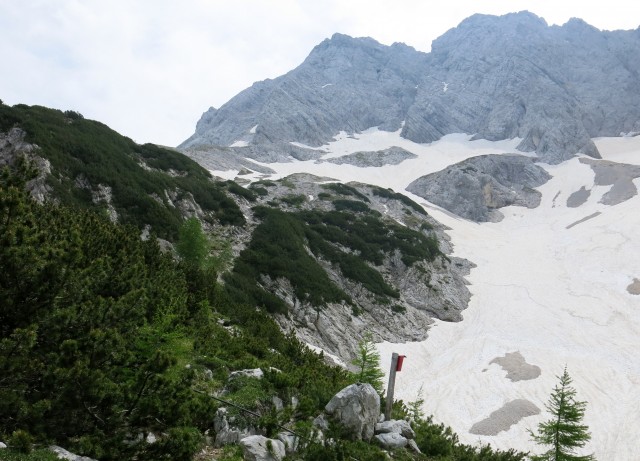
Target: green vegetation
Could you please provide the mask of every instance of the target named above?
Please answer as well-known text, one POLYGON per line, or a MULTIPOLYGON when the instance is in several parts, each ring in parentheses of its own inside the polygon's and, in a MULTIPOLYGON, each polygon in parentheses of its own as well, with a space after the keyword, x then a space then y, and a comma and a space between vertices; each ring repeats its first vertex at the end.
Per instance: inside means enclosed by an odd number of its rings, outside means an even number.
MULTIPOLYGON (((259 305, 271 312, 287 313, 287 307, 284 302, 265 287, 262 277, 266 275, 273 281, 283 278, 290 282, 297 298, 306 301, 319 308, 329 303, 352 302, 351 298, 330 280, 318 261, 308 253, 307 248, 317 257, 324 258, 339 267, 345 277, 364 286, 370 292, 383 297, 399 298, 399 294, 372 265, 382 265, 386 255, 399 249, 403 263, 410 265, 424 259, 432 261, 440 254, 436 238, 427 236, 393 222, 383 222, 380 217, 370 213, 362 215, 339 211, 303 211, 292 213, 260 206, 254 209, 255 215, 262 222, 255 230, 248 248, 241 253, 232 272, 226 276, 226 286, 232 298, 238 302, 259 305)), ((363 203, 344 200, 349 203, 363 203)))
POLYGON ((408 197, 402 194, 394 192, 390 189, 386 189, 379 187, 372 187, 373 194, 381 197, 386 198, 398 200, 418 213, 426 216, 427 214, 421 206, 412 200, 408 197))
POLYGON ((345 196, 353 196, 358 198, 368 203, 370 202, 367 196, 363 194, 353 187, 342 183, 330 183, 322 186, 322 188, 333 191, 335 193, 345 196))
POLYGON ((112 190, 112 203, 118 214, 120 223, 134 225, 140 229, 149 223, 153 232, 163 238, 174 240, 181 223, 180 211, 168 205, 167 193, 174 194, 177 200, 193 197, 200 206, 223 224, 242 225, 245 219, 238 207, 223 191, 222 187, 213 183, 207 171, 182 154, 150 144, 139 145, 96 121, 86 120, 80 115, 71 111, 63 112, 38 106, 17 105, 12 107, 1 105, 0 110, 0 132, 6 132, 16 125, 26 131, 26 140, 39 146, 41 155, 51 162, 53 173, 47 179, 57 199, 62 203, 82 208, 104 210, 104 204, 94 204, 89 190, 83 187, 97 188, 98 184, 109 185, 112 190))
MULTIPOLYGON (((266 311, 283 312, 283 301, 255 284, 268 285, 263 275, 288 278, 298 296, 319 306, 329 301, 351 303, 349 296, 331 282, 313 256, 338 264, 346 276, 362 284, 393 310, 395 292, 372 266, 381 263, 388 253, 399 251, 405 264, 438 257, 437 240, 382 219, 369 211, 283 211, 258 206, 254 213, 261 222, 223 287, 218 283, 216 270, 228 263, 229 244, 216 237, 206 237, 197 219, 182 220, 170 210, 143 214, 144 200, 133 201, 129 212, 115 196, 123 190, 146 197, 160 186, 193 194, 202 207, 211 200, 222 208, 211 208, 220 222, 234 222, 240 210, 216 201, 215 193, 232 188, 229 184, 212 188, 208 175, 185 158, 152 145, 139 146, 76 113, 37 108, 0 106, 0 127, 3 131, 17 124, 28 130, 29 141, 38 143, 54 167, 54 186, 62 204, 37 205, 25 193, 25 184, 35 173, 24 159, 0 171, 0 438, 10 446, 0 451, 0 461, 52 461, 58 457, 41 448, 54 443, 79 454, 102 460, 192 460, 208 434, 213 436, 213 418, 221 403, 207 395, 225 390, 225 398, 258 414, 253 417, 229 407, 229 416, 238 424, 253 427, 273 438, 285 424, 310 437, 313 433, 310 422, 337 392, 355 379, 343 369, 329 366, 291 333, 284 334, 266 311), (112 223, 71 185, 80 174, 92 184, 112 184, 115 206, 126 224, 112 223), (179 259, 161 251, 156 238, 140 240, 140 227, 148 222, 160 235, 176 237, 179 259), (262 368, 265 377, 229 379, 230 372, 248 368, 262 368), (285 409, 275 410, 273 396, 282 399, 285 409), (152 432, 159 440, 149 445, 143 436, 152 432)), ((391 454, 396 460, 483 461, 520 461, 524 457, 514 452, 497 452, 460 445, 451 430, 418 417, 416 408, 397 405, 398 418, 413 414, 418 443, 424 456, 398 449, 391 454)), ((334 425, 325 435, 336 443, 324 445, 312 437, 288 460, 388 460, 387 454, 373 444, 340 439, 341 429, 334 425)), ((364 338, 359 379, 375 379, 376 352, 364 338)), ((242 460, 239 447, 227 447, 220 459, 242 460)))
POLYGON ((28 454, 9 448, 5 449, 0 449, 0 461, 58 461, 60 460, 55 453, 47 449, 41 449, 33 450, 28 454))
POLYGON ((371 211, 368 206, 364 203, 360 201, 347 200, 341 199, 337 199, 332 201, 333 204, 336 211, 344 211, 346 210, 356 212, 369 212, 371 211))
POLYGON ((286 313, 287 307, 282 300, 268 291, 260 288, 257 284, 261 283, 261 275, 268 275, 274 281, 281 277, 288 279, 291 283, 298 299, 306 300, 317 306, 332 302, 348 301, 351 299, 329 279, 326 273, 311 255, 305 251, 307 229, 296 215, 264 207, 255 208, 256 217, 263 221, 255 230, 248 248, 243 251, 237 260, 234 269, 226 278, 226 286, 233 299, 242 303, 259 305, 271 312, 286 313))
POLYGON ((207 238, 202 229, 200 221, 195 218, 189 218, 184 222, 179 231, 179 237, 176 246, 176 250, 181 259, 187 264, 200 269, 205 267, 205 263, 209 253, 209 243, 207 238))
POLYGON ((296 207, 300 205, 306 201, 306 197, 304 195, 300 194, 291 194, 289 195, 283 196, 280 200, 284 203, 290 206, 296 207))
POLYGON ((253 189, 249 189, 245 188, 233 181, 227 181, 223 184, 225 184, 227 190, 235 195, 239 196, 244 198, 250 202, 255 202, 257 198, 257 191, 253 189))
POLYGON ((378 394, 382 394, 384 385, 383 382, 384 374, 380 368, 380 355, 377 351, 370 333, 366 333, 358 345, 358 354, 351 363, 357 368, 354 377, 356 382, 367 383, 371 384, 378 394))
POLYGON ((534 461, 595 461, 593 455, 580 456, 575 454, 575 449, 583 447, 591 439, 586 425, 581 424, 583 419, 586 407, 586 402, 575 400, 576 392, 571 385, 572 381, 565 367, 563 375, 558 377, 560 383, 555 386, 548 403, 546 407, 553 417, 549 420, 538 425, 538 434, 531 434, 535 442, 550 448, 541 455, 530 457, 534 461))
POLYGON ((190 459, 204 431, 210 428, 217 403, 191 389, 219 390, 231 370, 250 367, 277 367, 281 373, 268 373, 259 385, 264 388, 257 401, 244 401, 265 409, 267 396, 279 395, 287 402, 294 396, 300 400, 299 414, 312 416, 348 381, 345 371, 328 367, 292 336, 284 336, 273 320, 250 305, 232 304, 216 284, 215 273, 198 268, 197 264, 177 263, 161 252, 154 240, 140 241, 137 229, 114 224, 92 212, 59 206, 39 206, 28 198, 15 172, 4 171, 0 183, 0 387, 0 440, 57 443, 75 452, 103 459, 190 459), (132 441, 132 434, 151 431, 166 434, 158 444, 150 446, 143 441, 132 441), (233 328, 228 330, 218 322, 223 316, 233 328), (203 369, 211 369, 212 379, 204 379, 203 369))

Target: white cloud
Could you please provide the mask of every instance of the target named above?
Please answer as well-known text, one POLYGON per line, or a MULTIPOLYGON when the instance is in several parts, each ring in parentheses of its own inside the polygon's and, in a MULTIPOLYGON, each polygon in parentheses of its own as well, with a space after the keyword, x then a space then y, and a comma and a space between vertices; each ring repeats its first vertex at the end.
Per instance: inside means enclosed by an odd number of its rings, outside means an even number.
POLYGON ((265 1, 261 0, 186 0, 182 2, 167 0, 109 0, 0 0, 0 53, 4 67, 0 75, 0 97, 7 103, 38 104, 81 111, 86 117, 97 119, 139 142, 153 142, 176 145, 191 134, 201 113, 212 105, 218 107, 255 81, 276 77, 299 65, 315 45, 335 32, 359 36, 370 36, 383 43, 403 42, 428 52, 432 40, 474 12, 497 14, 527 9, 545 17, 549 23, 562 23, 572 16, 578 16, 600 28, 635 28, 635 18, 640 18, 640 6, 588 5, 584 3, 516 0, 484 2, 448 1, 441 6, 420 0, 320 0, 316 1, 292 0, 265 1), (617 12, 617 17, 606 13, 617 12))

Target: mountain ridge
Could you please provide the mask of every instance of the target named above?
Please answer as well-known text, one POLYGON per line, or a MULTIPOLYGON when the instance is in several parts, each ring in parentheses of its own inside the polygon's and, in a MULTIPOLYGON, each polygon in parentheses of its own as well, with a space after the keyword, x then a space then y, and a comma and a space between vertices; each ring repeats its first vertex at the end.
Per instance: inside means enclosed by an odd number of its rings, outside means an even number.
POLYGON ((298 67, 275 79, 257 82, 216 110, 212 109, 203 114, 193 135, 178 147, 185 149, 217 145, 230 146, 239 140, 252 149, 250 155, 259 156, 266 151, 278 151, 287 156, 293 142, 315 147, 325 144, 341 131, 356 133, 375 126, 388 132, 402 128, 402 137, 416 142, 429 143, 451 133, 465 133, 489 140, 521 138, 519 150, 536 153, 546 163, 559 163, 579 152, 597 158, 600 154, 590 138, 640 130, 640 31, 600 31, 578 19, 572 19, 562 26, 548 26, 544 20, 527 11, 502 16, 476 15, 466 19, 434 41, 431 53, 420 52, 404 44, 382 45, 370 38, 354 38, 338 33, 318 44, 298 67))

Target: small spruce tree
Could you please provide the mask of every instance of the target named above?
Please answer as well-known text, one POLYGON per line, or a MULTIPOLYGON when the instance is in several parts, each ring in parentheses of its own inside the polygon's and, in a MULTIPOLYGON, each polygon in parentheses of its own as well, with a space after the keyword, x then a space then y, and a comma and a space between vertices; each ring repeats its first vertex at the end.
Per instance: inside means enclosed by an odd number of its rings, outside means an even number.
POLYGON ((571 385, 572 381, 565 367, 563 375, 559 377, 560 383, 556 385, 546 406, 547 410, 552 414, 553 418, 538 425, 538 435, 530 431, 533 440, 540 445, 551 446, 548 450, 539 456, 532 456, 532 461, 595 461, 593 455, 580 456, 575 454, 575 450, 582 447, 589 441, 591 436, 586 425, 581 424, 585 412, 586 402, 575 400, 576 391, 571 385))
POLYGON ((357 382, 367 383, 371 384, 378 393, 383 393, 383 380, 384 374, 380 367, 380 356, 375 347, 371 333, 367 332, 359 343, 358 348, 358 356, 351 362, 358 370, 354 375, 357 382))

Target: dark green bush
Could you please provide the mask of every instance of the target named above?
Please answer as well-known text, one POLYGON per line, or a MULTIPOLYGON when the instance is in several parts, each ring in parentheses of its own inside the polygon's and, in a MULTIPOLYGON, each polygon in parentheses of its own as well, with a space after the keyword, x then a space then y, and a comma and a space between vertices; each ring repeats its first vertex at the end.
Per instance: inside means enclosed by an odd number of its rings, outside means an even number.
POLYGON ((390 189, 386 189, 379 187, 372 187, 373 194, 381 197, 386 198, 398 200, 415 211, 423 215, 427 215, 426 211, 421 206, 411 199, 403 194, 397 193, 390 189))
POLYGON ((364 203, 360 201, 347 200, 341 199, 337 199, 332 201, 333 204, 336 211, 342 211, 346 210, 356 212, 366 212, 370 211, 369 207, 364 203))
POLYGON ((353 187, 342 183, 331 183, 322 185, 322 188, 332 191, 340 195, 347 196, 354 196, 368 203, 370 202, 367 196, 363 194, 353 187))

